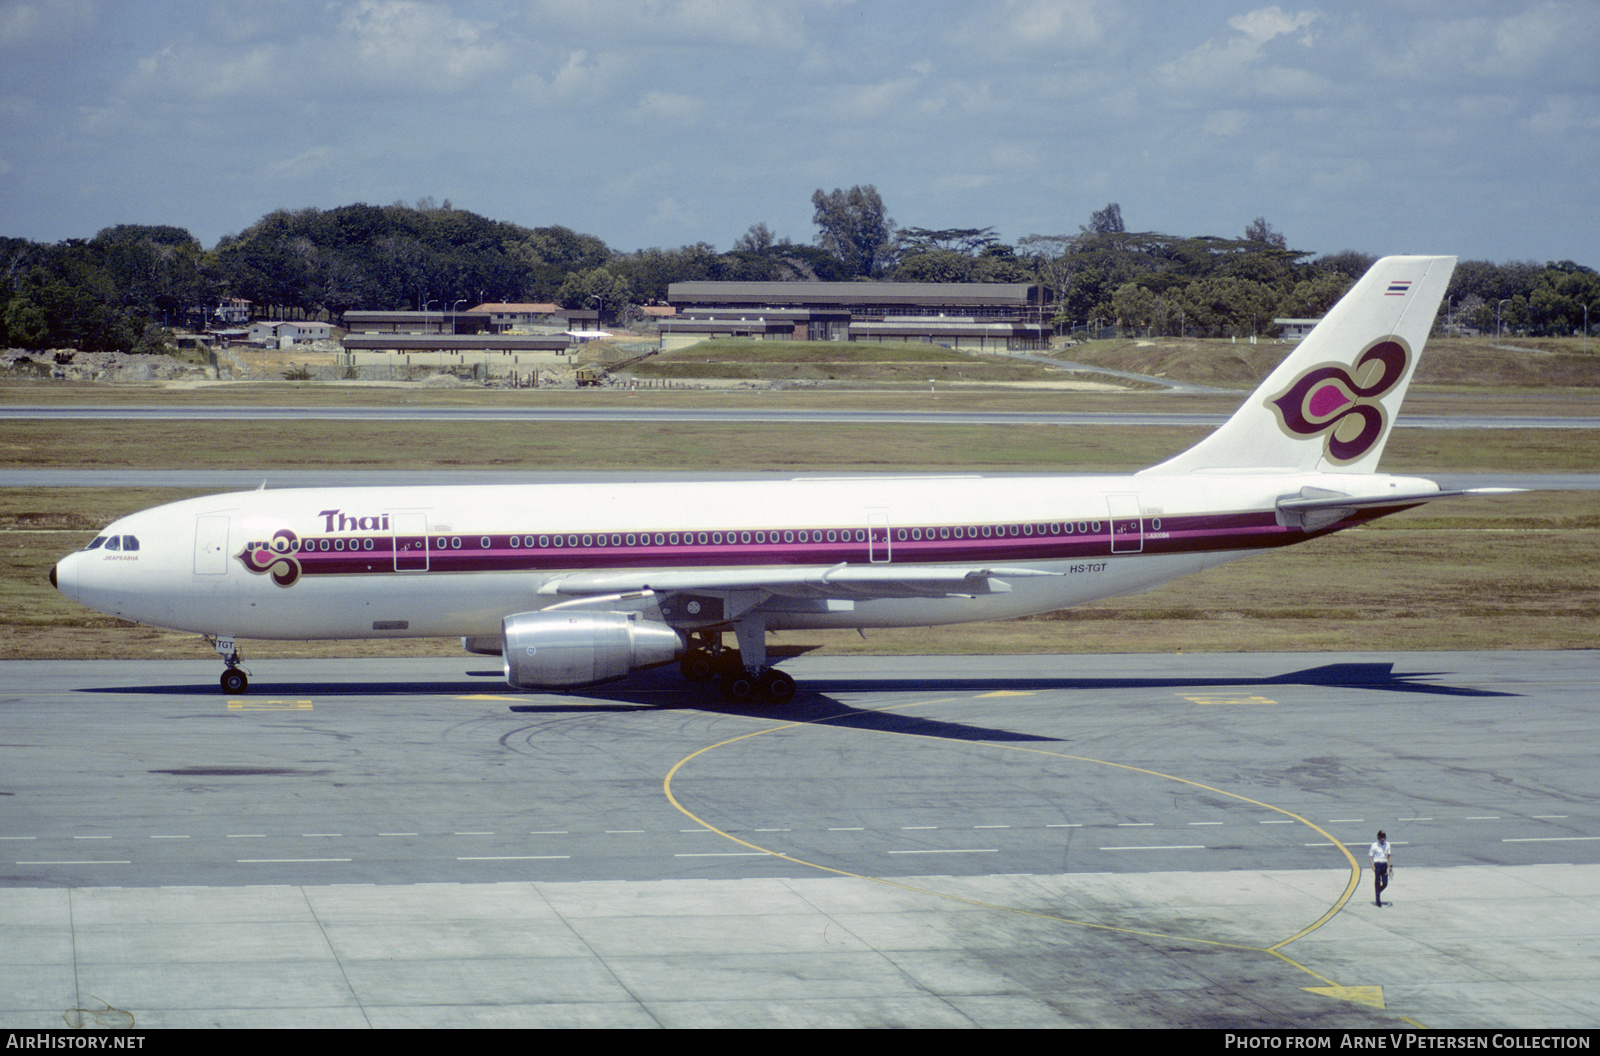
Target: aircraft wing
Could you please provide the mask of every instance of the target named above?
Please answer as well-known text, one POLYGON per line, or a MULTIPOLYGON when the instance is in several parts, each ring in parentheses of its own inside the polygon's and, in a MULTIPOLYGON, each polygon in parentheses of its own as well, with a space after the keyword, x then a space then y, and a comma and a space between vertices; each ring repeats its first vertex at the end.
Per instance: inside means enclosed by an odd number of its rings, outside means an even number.
POLYGON ((840 564, 833 566, 786 566, 751 568, 718 568, 576 573, 547 582, 539 592, 544 595, 581 596, 647 591, 659 593, 757 591, 788 597, 863 600, 886 598, 941 598, 1010 592, 1009 579, 1060 574, 1031 569, 998 567, 906 567, 840 564))

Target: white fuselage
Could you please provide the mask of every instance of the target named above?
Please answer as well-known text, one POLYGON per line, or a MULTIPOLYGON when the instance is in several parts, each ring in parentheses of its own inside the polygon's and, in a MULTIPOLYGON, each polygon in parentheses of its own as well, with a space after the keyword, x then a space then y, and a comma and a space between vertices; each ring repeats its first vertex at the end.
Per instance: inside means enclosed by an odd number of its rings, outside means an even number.
POLYGON ((561 602, 555 587, 566 577, 626 574, 648 590, 652 574, 786 568, 890 570, 992 568, 1004 589, 939 597, 808 597, 779 591, 761 602, 767 628, 922 626, 1020 616, 1151 588, 1173 578, 1318 534, 1280 523, 1275 502, 1310 487, 1376 496, 1395 488, 1432 489, 1430 482, 1384 476, 1260 471, 1179 476, 891 477, 741 482, 291 489, 235 493, 187 500, 131 515, 106 528, 94 548, 70 555, 57 567, 58 588, 87 606, 134 622, 206 634, 269 639, 499 636, 503 618, 561 602))

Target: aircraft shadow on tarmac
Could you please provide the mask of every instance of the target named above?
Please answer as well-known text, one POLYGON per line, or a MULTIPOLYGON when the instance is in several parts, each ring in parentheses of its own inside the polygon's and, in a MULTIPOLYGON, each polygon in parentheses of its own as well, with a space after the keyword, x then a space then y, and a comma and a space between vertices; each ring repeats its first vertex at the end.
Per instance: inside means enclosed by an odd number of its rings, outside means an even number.
POLYGON ((1125 677, 1047 677, 963 679, 938 677, 859 680, 852 681, 812 679, 802 683, 801 690, 825 691, 830 688, 892 692, 1018 691, 1035 690, 1110 690, 1192 688, 1196 689, 1261 687, 1293 685, 1465 697, 1515 697, 1521 694, 1424 681, 1449 676, 1448 672, 1395 672, 1393 662, 1354 662, 1328 664, 1275 676, 1215 677, 1160 677, 1132 675, 1125 677))
MULTIPOLYGON (((733 704, 722 701, 715 687, 700 686, 679 690, 676 698, 649 705, 650 710, 685 710, 744 715, 755 713, 761 717, 782 722, 825 724, 879 732, 888 732, 965 741, 1004 742, 1059 742, 1059 738, 1040 736, 925 717, 898 711, 864 709, 847 704, 825 693, 803 686, 792 701, 781 705, 733 704)), ((509 710, 522 715, 591 709, 538 703, 512 705, 509 710)), ((623 710, 612 706, 609 710, 623 710)))
MULTIPOLYGON (((1247 688, 1296 685, 1470 698, 1515 698, 1515 693, 1431 682, 1447 672, 1395 672, 1393 662, 1355 662, 1327 664, 1274 676, 1186 678, 1137 676, 1115 677, 940 678, 936 677, 802 679, 796 699, 784 705, 732 704, 722 701, 714 685, 685 683, 672 669, 641 673, 627 680, 566 694, 529 694, 525 704, 512 695, 519 691, 479 681, 307 682, 254 682, 249 696, 229 699, 238 703, 264 705, 287 698, 385 698, 427 696, 485 697, 513 701, 507 710, 521 714, 629 712, 678 709, 747 714, 753 711, 775 720, 809 722, 961 740, 1050 741, 1043 737, 918 717, 901 712, 858 708, 840 701, 836 695, 864 692, 943 693, 1061 690, 1092 692, 1098 690, 1247 688)), ((152 686, 88 687, 81 692, 197 697, 219 695, 213 683, 152 686)), ((482 679, 502 677, 500 670, 468 670, 466 676, 482 679)))
MULTIPOLYGON (((714 700, 715 690, 707 686, 680 690, 670 698, 648 706, 748 714, 754 706, 766 718, 801 722, 823 722, 855 728, 964 740, 1001 741, 1054 741, 1058 739, 928 719, 897 711, 865 710, 844 703, 831 694, 861 692, 942 693, 1047 690, 1204 689, 1224 687, 1232 689, 1295 685, 1476 698, 1516 697, 1515 693, 1421 681, 1441 677, 1446 672, 1395 672, 1393 662, 1355 662, 1328 664, 1275 676, 1234 678, 1090 677, 992 679, 936 678, 802 679, 795 700, 781 706, 731 705, 714 700)), ((590 699, 637 700, 644 681, 637 679, 584 691, 590 699)), ((514 704, 509 710, 520 713, 579 710, 568 705, 514 704)))

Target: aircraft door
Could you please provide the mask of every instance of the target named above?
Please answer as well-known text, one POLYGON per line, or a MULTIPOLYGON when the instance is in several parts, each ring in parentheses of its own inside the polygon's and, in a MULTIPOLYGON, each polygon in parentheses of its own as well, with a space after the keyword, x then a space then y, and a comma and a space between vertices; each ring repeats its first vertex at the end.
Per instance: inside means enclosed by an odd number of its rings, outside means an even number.
POLYGON ((1111 544, 1111 553, 1140 553, 1143 548, 1143 528, 1142 513, 1138 494, 1107 494, 1106 499, 1110 516, 1111 544))
POLYGON ((869 526, 868 530, 869 546, 869 558, 871 563, 889 563, 892 556, 888 515, 884 512, 869 511, 869 526))
POLYGON ((429 561, 426 513, 415 511, 391 513, 390 518, 393 533, 394 571, 428 571, 429 561))
POLYGON ((194 573, 198 575, 223 575, 227 572, 228 542, 230 519, 226 514, 197 516, 194 549, 194 573))

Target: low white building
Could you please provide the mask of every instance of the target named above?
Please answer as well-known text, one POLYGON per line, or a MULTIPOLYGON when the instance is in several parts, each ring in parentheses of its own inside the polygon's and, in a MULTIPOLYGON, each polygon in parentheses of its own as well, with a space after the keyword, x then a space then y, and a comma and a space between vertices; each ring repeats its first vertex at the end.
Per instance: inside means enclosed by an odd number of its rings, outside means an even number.
POLYGON ((1273 323, 1281 328, 1280 337, 1285 340, 1298 341, 1307 336, 1321 320, 1314 319, 1274 318, 1273 323))
POLYGON ((307 321, 259 321, 251 325, 248 338, 249 342, 272 348, 287 349, 296 344, 309 344, 315 341, 332 339, 333 325, 325 322, 307 321))

